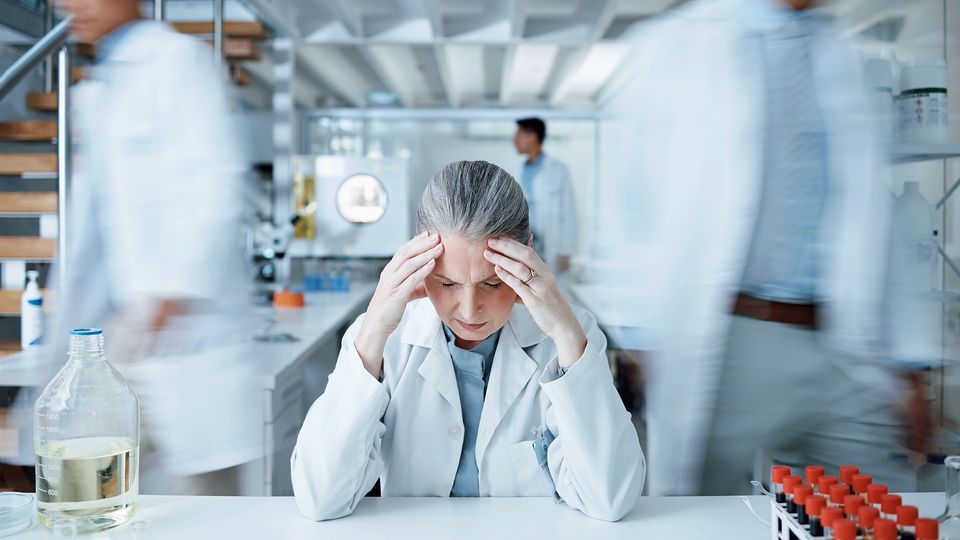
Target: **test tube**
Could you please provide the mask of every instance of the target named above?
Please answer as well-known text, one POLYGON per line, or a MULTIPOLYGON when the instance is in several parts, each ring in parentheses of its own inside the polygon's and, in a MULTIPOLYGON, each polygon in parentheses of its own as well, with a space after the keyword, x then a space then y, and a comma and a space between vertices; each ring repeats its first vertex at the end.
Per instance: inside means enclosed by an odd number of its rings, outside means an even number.
POLYGON ((844 497, 850 495, 848 487, 844 484, 836 484, 830 487, 830 491, 829 506, 843 509, 844 497))
POLYGON ((840 467, 839 471, 840 475, 840 480, 842 483, 847 485, 850 491, 850 494, 853 494, 853 476, 860 473, 860 469, 858 467, 850 465, 845 465, 840 467))
POLYGON ((806 510, 806 502, 809 497, 813 496, 813 488, 808 485, 799 485, 794 487, 793 492, 793 496, 797 511, 798 521, 801 525, 805 525, 809 524, 808 514, 806 510))
POLYGON ((858 520, 858 511, 865 503, 863 497, 856 495, 846 495, 843 499, 844 512, 846 519, 856 523, 858 520))
POLYGON ((901 505, 896 509, 897 519, 897 523, 900 533, 900 540, 916 540, 916 532, 915 528, 918 515, 918 507, 907 505, 901 505))
POLYGON ((875 534, 874 529, 876 520, 879 519, 880 513, 878 509, 869 505, 863 505, 858 510, 858 522, 862 532, 862 540, 875 540, 875 534))
POLYGON ((867 500, 870 505, 880 510, 881 501, 883 496, 888 494, 888 487, 883 484, 871 484, 868 488, 868 495, 867 500))
POLYGON ((939 536, 939 524, 938 520, 929 518, 921 518, 916 520, 916 536, 917 540, 938 540, 939 536))
POLYGON ((786 497, 786 503, 787 511, 792 514, 796 514, 796 506, 793 497, 793 491, 795 486, 802 485, 802 481, 801 476, 791 475, 784 478, 783 481, 784 492, 786 497))
POLYGON ((828 475, 824 475, 819 478, 817 482, 818 489, 818 493, 829 499, 830 493, 830 486, 838 484, 838 479, 834 476, 828 475))
POLYGON ((874 531, 876 540, 898 540, 899 533, 896 522, 887 519, 881 518, 874 521, 874 531))
POLYGON ((816 537, 823 537, 824 531, 821 516, 822 511, 826 508, 826 498, 820 495, 811 495, 806 497, 805 511, 809 517, 810 535, 816 537))
POLYGON ((824 538, 831 539, 834 537, 834 525, 835 521, 843 520, 843 512, 841 508, 833 507, 823 508, 821 512, 821 520, 824 530, 824 538))
POLYGON ((856 540, 858 531, 856 522, 846 519, 840 519, 834 521, 834 534, 833 538, 836 540, 856 540))
POLYGON ((771 482, 776 501, 782 505, 786 505, 786 498, 783 489, 783 479, 792 473, 790 467, 784 466, 773 466, 771 470, 771 482))
POLYGON ((866 500, 868 493, 868 489, 872 482, 872 476, 868 474, 857 474, 852 477, 854 494, 862 496, 866 500))
POLYGON ((807 466, 805 469, 805 475, 806 483, 812 486, 817 486, 819 478, 825 475, 825 470, 823 466, 817 466, 807 466))
POLYGON ((881 496, 881 513, 883 518, 892 521, 896 524, 897 518, 897 509, 902 503, 902 499, 899 495, 891 494, 881 496))

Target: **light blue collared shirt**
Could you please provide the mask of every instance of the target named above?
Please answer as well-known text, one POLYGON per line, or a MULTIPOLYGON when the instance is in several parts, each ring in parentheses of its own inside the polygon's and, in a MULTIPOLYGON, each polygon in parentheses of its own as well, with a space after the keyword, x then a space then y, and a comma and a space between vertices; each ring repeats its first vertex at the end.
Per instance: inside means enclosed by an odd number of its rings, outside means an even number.
POLYGON ((813 65, 812 52, 815 33, 822 20, 816 12, 797 12, 780 7, 771 0, 742 1, 747 25, 757 37, 751 42, 759 48, 763 86, 763 183, 752 245, 745 270, 742 289, 749 294, 769 300, 789 302, 816 302, 818 295, 816 283, 822 256, 822 215, 828 189, 826 125, 813 65))
POLYGON ((479 497, 479 472, 475 453, 481 414, 483 407, 485 392, 496 348, 500 334, 499 330, 471 350, 462 349, 456 346, 454 333, 444 324, 443 329, 448 342, 448 347, 455 371, 462 412, 464 428, 464 440, 455 480, 450 495, 454 497, 479 497))
MULTIPOLYGON (((534 198, 534 189, 533 185, 536 177, 542 169, 545 159, 545 154, 541 153, 532 165, 528 159, 524 161, 521 173, 521 183, 528 205, 531 227, 535 224, 540 222, 536 218, 536 202, 534 198)), ((535 245, 534 247, 538 254, 543 255, 542 236, 539 231, 533 231, 535 245)))

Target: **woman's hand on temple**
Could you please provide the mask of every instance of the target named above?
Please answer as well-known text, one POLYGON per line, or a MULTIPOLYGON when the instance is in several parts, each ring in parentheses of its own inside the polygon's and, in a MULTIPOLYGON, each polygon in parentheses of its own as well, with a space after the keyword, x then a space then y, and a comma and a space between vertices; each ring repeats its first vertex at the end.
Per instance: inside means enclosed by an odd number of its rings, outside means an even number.
POLYGON ((369 305, 365 316, 354 342, 356 349, 365 367, 374 377, 379 378, 382 370, 383 350, 387 339, 400 323, 407 304, 411 301, 426 296, 423 279, 432 272, 436 264, 436 258, 444 251, 438 234, 425 231, 401 246, 381 273, 378 285, 369 305))
POLYGON ((541 330, 557 344, 560 367, 569 368, 582 356, 586 346, 586 337, 569 304, 564 297, 552 273, 532 248, 506 237, 488 240, 488 249, 483 253, 486 260, 495 265, 495 270, 500 279, 515 291, 541 330))

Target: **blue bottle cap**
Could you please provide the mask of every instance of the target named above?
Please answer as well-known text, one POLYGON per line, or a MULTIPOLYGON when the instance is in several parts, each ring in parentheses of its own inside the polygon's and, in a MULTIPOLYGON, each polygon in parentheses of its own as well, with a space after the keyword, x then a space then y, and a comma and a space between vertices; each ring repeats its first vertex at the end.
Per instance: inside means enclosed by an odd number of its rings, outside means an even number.
POLYGON ((103 333, 101 329, 97 328, 81 328, 79 329, 75 329, 70 332, 71 335, 86 336, 95 335, 99 335, 103 333))

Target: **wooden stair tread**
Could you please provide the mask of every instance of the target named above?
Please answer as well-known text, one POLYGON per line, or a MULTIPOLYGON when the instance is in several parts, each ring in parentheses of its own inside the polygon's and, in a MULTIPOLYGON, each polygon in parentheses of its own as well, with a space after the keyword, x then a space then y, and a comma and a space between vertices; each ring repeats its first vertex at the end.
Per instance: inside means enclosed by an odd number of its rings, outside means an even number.
POLYGON ((0 122, 0 139, 14 141, 48 141, 55 138, 57 134, 57 122, 53 120, 29 120, 27 121, 0 122))
POLYGON ((0 236, 0 259, 15 260, 51 260, 55 258, 57 246, 56 239, 36 237, 12 236, 0 236))
MULTIPOLYGON (((225 21, 223 26, 226 37, 249 38, 262 40, 267 38, 267 34, 265 29, 262 24, 256 21, 225 21)), ((212 35, 214 31, 214 26, 212 21, 185 21, 172 23, 173 28, 179 32, 187 34, 200 35, 212 35)))
POLYGON ((58 196, 56 192, 0 192, 0 213, 5 213, 16 214, 20 213, 27 214, 44 214, 57 213, 58 205, 58 196))
POLYGON ((27 96, 27 105, 30 109, 56 112, 58 105, 58 97, 56 92, 30 92, 27 96))
MULTIPOLYGON (((261 57, 261 52, 255 41, 249 38, 232 38, 224 40, 224 57, 230 60, 240 61, 245 60, 259 60, 261 57)), ((207 44, 212 46, 213 41, 206 41, 207 44)))
POLYGON ((21 351, 21 345, 19 341, 0 341, 0 356, 5 356, 16 353, 21 351))
POLYGON ((57 158, 56 154, 34 153, 16 153, 14 154, 0 154, 0 175, 20 175, 24 173, 57 173, 57 158))

